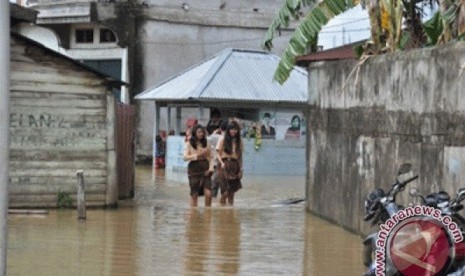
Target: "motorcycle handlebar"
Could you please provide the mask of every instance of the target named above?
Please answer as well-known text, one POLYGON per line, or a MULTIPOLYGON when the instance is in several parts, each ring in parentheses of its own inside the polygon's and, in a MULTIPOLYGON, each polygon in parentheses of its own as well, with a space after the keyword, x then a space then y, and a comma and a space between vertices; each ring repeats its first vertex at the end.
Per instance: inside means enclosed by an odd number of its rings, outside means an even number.
POLYGON ((402 182, 397 182, 393 185, 391 189, 388 193, 394 197, 395 197, 397 193, 403 190, 406 185, 407 184, 412 181, 418 178, 420 176, 418 175, 415 176, 402 182))
POLYGON ((408 179, 405 181, 400 183, 401 186, 404 186, 410 182, 415 180, 420 176, 418 175, 417 175, 413 177, 409 179, 408 179))

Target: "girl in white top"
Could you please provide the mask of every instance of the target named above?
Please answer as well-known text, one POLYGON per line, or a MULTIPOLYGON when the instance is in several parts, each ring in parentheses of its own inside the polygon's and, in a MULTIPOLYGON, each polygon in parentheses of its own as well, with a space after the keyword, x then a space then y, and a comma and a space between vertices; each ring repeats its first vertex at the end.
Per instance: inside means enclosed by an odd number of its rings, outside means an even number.
POLYGON ((205 196, 205 206, 207 207, 211 206, 211 177, 214 168, 213 157, 211 153, 210 145, 206 138, 206 132, 202 125, 196 125, 192 130, 192 135, 185 145, 184 158, 185 161, 189 161, 188 168, 188 173, 190 188, 191 202, 191 206, 196 208, 199 194, 202 190, 205 196))
POLYGON ((217 157, 220 169, 219 174, 221 179, 220 182, 221 193, 220 204, 224 205, 228 204, 232 206, 234 203, 234 196, 236 192, 242 188, 241 178, 242 180, 242 158, 243 146, 241 138, 239 134, 240 132, 240 127, 236 122, 232 122, 227 128, 224 137, 219 140, 216 148, 217 150, 217 157))

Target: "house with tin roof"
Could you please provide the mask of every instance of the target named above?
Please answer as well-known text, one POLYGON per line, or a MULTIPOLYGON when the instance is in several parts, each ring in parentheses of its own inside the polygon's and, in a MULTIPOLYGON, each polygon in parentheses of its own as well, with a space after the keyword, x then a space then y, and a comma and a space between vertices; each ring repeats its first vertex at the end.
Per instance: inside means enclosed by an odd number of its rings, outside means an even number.
MULTIPOLYGON (((259 150, 254 149, 254 140, 245 139, 244 169, 247 174, 282 174, 305 175, 305 126, 307 102, 307 73, 304 69, 296 68, 292 71, 290 78, 285 84, 281 85, 273 80, 273 74, 280 60, 278 56, 260 51, 228 48, 205 60, 179 73, 136 96, 137 100, 153 102, 155 111, 154 137, 160 132, 160 111, 162 107, 166 107, 167 131, 175 135, 168 136, 167 147, 166 174, 170 178, 170 172, 184 170, 186 165, 182 158, 184 138, 182 134, 186 127, 181 120, 183 111, 188 109, 201 124, 206 125, 210 116, 206 116, 212 109, 219 110, 223 118, 234 118, 242 122, 256 122, 261 123, 268 116, 276 135, 270 139, 263 139, 262 146, 259 150), (196 114, 191 112, 197 110, 196 114)), ((156 142, 154 138, 154 148, 156 150, 156 142)), ((244 123, 243 128, 249 127, 244 123)))

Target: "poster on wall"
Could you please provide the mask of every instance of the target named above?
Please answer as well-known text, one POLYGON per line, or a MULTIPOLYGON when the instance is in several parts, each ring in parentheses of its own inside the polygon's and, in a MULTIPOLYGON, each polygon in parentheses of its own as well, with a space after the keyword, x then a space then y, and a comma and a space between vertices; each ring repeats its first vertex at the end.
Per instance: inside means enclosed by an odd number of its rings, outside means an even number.
POLYGON ((303 139, 306 133, 305 128, 305 124, 303 116, 301 112, 285 111, 278 111, 280 112, 263 110, 259 114, 261 122, 261 133, 263 139, 290 140, 299 140, 303 139))

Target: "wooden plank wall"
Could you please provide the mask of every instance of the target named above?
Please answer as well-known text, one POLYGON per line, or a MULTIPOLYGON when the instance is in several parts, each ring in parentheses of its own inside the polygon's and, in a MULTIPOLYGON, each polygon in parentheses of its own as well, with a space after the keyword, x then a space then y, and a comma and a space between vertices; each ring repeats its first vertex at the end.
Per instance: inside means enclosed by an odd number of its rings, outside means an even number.
POLYGON ((136 107, 133 105, 127 105, 121 103, 117 105, 116 114, 116 120, 117 130, 116 139, 117 161, 117 171, 118 185, 119 199, 122 199, 134 197, 135 189, 135 146, 134 142, 136 129, 135 125, 136 107))
POLYGON ((10 154, 10 207, 52 207, 56 206, 58 192, 68 192, 75 200, 76 170, 84 170, 86 189, 86 199, 89 206, 106 206, 108 178, 108 157, 107 146, 108 142, 107 91, 104 80, 67 60, 48 53, 37 46, 29 45, 23 40, 12 37, 11 50, 10 154))

